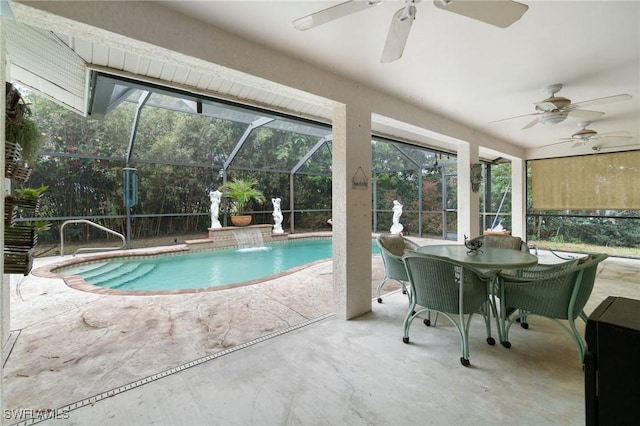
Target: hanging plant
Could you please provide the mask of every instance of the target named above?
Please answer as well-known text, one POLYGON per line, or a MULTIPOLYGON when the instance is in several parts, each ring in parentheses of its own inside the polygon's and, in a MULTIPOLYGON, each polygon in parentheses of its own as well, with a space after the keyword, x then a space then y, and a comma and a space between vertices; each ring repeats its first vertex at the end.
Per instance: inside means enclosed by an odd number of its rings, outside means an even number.
POLYGON ((42 137, 36 123, 31 117, 31 111, 18 90, 10 83, 6 83, 7 97, 5 127, 6 131, 5 140, 19 145, 22 157, 25 161, 30 162, 35 161, 42 142, 42 137))
POLYGON ((22 155, 23 159, 29 162, 33 162, 36 158, 41 145, 41 135, 34 120, 30 118, 27 114, 19 120, 6 120, 6 140, 19 144, 22 149, 22 155))

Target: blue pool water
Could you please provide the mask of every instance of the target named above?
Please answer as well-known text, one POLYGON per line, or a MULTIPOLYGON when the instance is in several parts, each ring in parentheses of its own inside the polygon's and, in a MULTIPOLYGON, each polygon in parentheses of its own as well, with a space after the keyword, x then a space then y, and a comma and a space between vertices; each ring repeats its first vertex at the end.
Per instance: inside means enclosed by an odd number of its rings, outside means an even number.
MULTIPOLYGON (((155 291, 206 288, 236 284, 267 277, 311 262, 330 258, 332 254, 331 239, 300 239, 280 243, 268 244, 261 248, 249 249, 223 249, 184 254, 164 255, 141 258, 120 258, 102 262, 85 264, 61 269, 55 272, 65 275, 81 275, 86 282, 101 287, 122 290, 140 290, 155 291)), ((372 253, 379 253, 376 243, 372 242, 372 253)))

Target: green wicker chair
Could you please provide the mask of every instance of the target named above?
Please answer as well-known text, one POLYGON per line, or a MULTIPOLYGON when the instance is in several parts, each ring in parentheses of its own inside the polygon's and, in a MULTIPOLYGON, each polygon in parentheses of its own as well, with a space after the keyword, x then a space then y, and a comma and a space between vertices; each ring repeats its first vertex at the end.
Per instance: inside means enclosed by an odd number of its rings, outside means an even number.
MULTIPOLYGON (((501 272, 504 275, 516 276, 520 278, 524 278, 533 279, 540 278, 546 275, 552 274, 566 270, 578 264, 579 260, 576 258, 563 262, 552 264, 544 264, 540 263, 532 267, 519 269, 512 271, 506 270, 501 272)), ((521 311, 521 315, 517 317, 516 322, 520 323, 520 326, 525 329, 530 328, 527 319, 526 312, 521 311)), ((507 307, 508 316, 512 314, 514 309, 507 307)))
MULTIPOLYGON (((490 234, 486 235, 481 235, 470 240, 474 242, 478 241, 482 242, 482 247, 488 247, 501 248, 529 252, 529 248, 525 241, 523 241, 520 237, 508 235, 496 234, 490 234)), ((523 316, 521 326, 527 329, 528 325, 526 322, 526 316, 523 316)), ((496 292, 495 286, 498 284, 492 283, 493 288, 489 289, 492 293, 496 292)), ((498 320, 497 312, 495 310, 495 305, 492 304, 496 318, 496 322, 498 320)), ((519 318, 519 322, 521 322, 519 318)))
POLYGON ((576 318, 580 317, 586 322, 587 317, 583 310, 591 294, 595 281, 598 264, 608 257, 606 254, 594 254, 576 262, 572 265, 562 265, 561 269, 553 271, 549 270, 522 277, 504 274, 498 274, 499 283, 501 331, 500 341, 503 346, 510 348, 509 336, 510 326, 519 319, 533 315, 549 318, 558 324, 571 335, 577 347, 579 360, 583 362, 585 344, 575 325, 576 318), (568 326, 564 324, 561 320, 567 320, 568 326))
POLYGON ((523 251, 528 252, 529 248, 527 244, 519 237, 507 235, 501 235, 497 234, 495 235, 482 235, 474 238, 470 241, 481 241, 483 247, 489 247, 511 249, 523 251))
POLYGON ((551 274, 569 269, 578 264, 580 260, 578 259, 574 259, 566 261, 552 264, 547 264, 539 263, 532 267, 519 269, 515 271, 516 276, 523 278, 537 278, 546 275, 551 274))
MULTIPOLYGON (((418 253, 408 253, 403 257, 406 267, 411 289, 410 305, 403 324, 404 330, 403 343, 409 343, 409 330, 412 322, 417 316, 426 311, 433 311, 442 314, 452 322, 459 334, 461 342, 461 363, 465 366, 470 365, 468 338, 470 321, 474 313, 481 313, 484 319, 487 333, 487 344, 495 345, 495 339, 491 337, 490 308, 488 289, 488 283, 491 278, 480 271, 444 257, 430 255, 418 253)), ((431 325, 429 319, 424 319, 425 326, 431 325)))
POLYGON ((380 250, 385 270, 385 275, 383 279, 377 287, 376 294, 378 303, 382 303, 381 292, 384 285, 390 279, 398 281, 402 285, 403 294, 407 294, 406 284, 408 281, 407 273, 402 258, 407 250, 413 251, 419 246, 408 239, 403 237, 399 234, 381 234, 376 238, 376 242, 380 250))

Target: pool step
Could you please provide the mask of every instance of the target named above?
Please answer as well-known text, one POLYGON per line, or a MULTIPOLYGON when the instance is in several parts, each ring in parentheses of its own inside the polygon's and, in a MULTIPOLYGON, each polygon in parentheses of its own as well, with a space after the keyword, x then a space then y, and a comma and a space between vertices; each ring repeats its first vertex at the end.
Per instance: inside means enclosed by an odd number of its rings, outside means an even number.
POLYGON ((70 275, 81 275, 87 280, 91 279, 119 268, 125 263, 123 262, 108 262, 110 263, 91 264, 83 265, 76 268, 72 268, 64 272, 70 275))
POLYGON ((117 267, 106 269, 95 275, 89 276, 82 274, 86 281, 92 284, 105 287, 107 282, 120 279, 121 277, 126 276, 125 277, 134 272, 143 263, 130 261, 131 262, 122 262, 117 267))
POLYGON ((148 263, 139 263, 136 268, 129 272, 108 280, 108 282, 104 282, 100 284, 101 287, 106 288, 117 289, 130 283, 138 279, 143 277, 151 272, 155 269, 156 265, 148 263))

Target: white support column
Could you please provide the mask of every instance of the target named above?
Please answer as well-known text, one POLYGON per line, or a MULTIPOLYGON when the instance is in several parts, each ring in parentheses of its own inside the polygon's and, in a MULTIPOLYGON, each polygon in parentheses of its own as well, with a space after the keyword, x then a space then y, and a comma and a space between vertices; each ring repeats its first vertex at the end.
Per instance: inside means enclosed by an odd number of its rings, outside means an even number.
POLYGON ((525 242, 527 238, 526 231, 526 161, 522 159, 512 159, 511 177, 512 183, 512 206, 511 211, 512 231, 512 235, 521 237, 525 242))
POLYGON ((333 273, 335 313, 338 318, 350 319, 371 311, 371 289, 371 239, 372 211, 371 166, 371 112, 357 106, 340 104, 334 106, 332 151, 333 157, 332 175, 333 233, 333 273))
POLYGON ((471 238, 480 235, 479 204, 480 196, 480 192, 473 192, 471 186, 471 164, 479 163, 479 147, 476 145, 466 143, 459 145, 457 152, 457 185, 458 189, 457 198, 457 238, 458 242, 464 242, 464 234, 471 238))
MULTIPOLYGON (((0 265, 0 347, 7 341, 10 329, 9 305, 10 295, 10 279, 9 275, 4 274, 4 261, 0 265)), ((0 90, 0 99, 6 99, 5 83, 7 80, 6 69, 7 71, 6 58, 6 17, 0 16, 0 82, 3 86, 0 90)), ((5 114, 5 108, 2 106, 0 113, 0 170, 5 171, 5 114)), ((4 173, 0 180, 0 210, 4 212, 4 196, 9 186, 9 180, 4 178, 4 173)), ((4 221, 0 221, 0 246, 4 248, 4 221)), ((0 348, 0 356, 2 351, 0 348)))
MULTIPOLYGON (((0 360, 4 359, 4 345, 8 340, 10 329, 10 318, 9 314, 10 300, 10 277, 4 273, 4 221, 0 221, 0 247, 2 247, 3 258, 0 264, 0 360)), ((2 86, 0 89, 0 99, 6 99, 5 87, 6 77, 6 18, 0 15, 0 83, 2 86)), ((0 170, 5 171, 5 116, 6 114, 4 106, 0 110, 0 170)), ((4 211, 4 196, 7 186, 7 180, 3 175, 0 179, 0 211, 4 211)), ((2 381, 3 373, 0 377, 0 411, 4 412, 4 407, 2 395, 4 394, 4 387, 2 381)))

